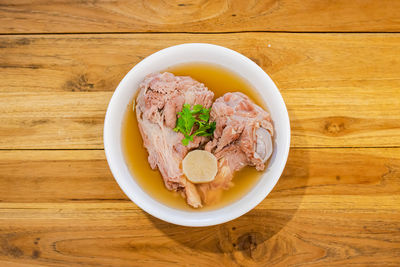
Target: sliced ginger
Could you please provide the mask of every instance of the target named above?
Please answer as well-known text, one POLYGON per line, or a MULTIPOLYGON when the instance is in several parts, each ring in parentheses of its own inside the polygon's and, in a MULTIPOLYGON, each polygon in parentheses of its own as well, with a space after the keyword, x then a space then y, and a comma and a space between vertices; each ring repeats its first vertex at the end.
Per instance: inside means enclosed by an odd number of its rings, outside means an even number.
POLYGON ((215 156, 211 153, 204 150, 194 150, 189 152, 183 160, 182 163, 183 172, 186 176, 188 180, 194 183, 205 183, 213 181, 216 175, 218 170, 217 165, 217 160, 215 156))

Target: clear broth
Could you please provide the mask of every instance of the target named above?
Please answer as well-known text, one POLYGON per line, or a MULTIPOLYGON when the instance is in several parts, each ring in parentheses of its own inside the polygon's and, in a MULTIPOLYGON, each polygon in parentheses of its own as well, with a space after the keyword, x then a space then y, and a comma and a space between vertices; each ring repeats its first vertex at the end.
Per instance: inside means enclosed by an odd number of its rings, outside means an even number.
MULTIPOLYGON (((130 170, 136 178, 137 183, 141 186, 144 191, 158 201, 170 207, 182 210, 201 211, 216 209, 225 206, 238 200, 246 194, 258 181, 262 173, 257 171, 254 167, 246 167, 236 173, 233 179, 234 186, 228 190, 224 191, 220 201, 214 204, 206 206, 200 209, 194 209, 189 206, 179 193, 170 191, 166 189, 161 175, 158 170, 152 170, 147 160, 148 154, 144 146, 139 130, 135 112, 133 110, 132 100, 127 109, 123 123, 122 136, 123 148, 126 162, 130 170)), ((257 93, 243 78, 221 67, 215 65, 200 63, 192 63, 190 64, 178 65, 165 70, 179 76, 190 76, 198 81, 204 83, 215 95, 215 99, 228 92, 241 92, 247 95, 257 104, 265 109, 266 107, 257 93)))

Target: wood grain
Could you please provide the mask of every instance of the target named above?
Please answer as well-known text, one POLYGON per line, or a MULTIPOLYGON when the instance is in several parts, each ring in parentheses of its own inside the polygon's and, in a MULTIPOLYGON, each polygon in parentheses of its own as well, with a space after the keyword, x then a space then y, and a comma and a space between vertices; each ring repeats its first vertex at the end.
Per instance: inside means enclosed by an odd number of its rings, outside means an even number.
POLYGON ((244 33, 219 35, 179 34, 87 35, 60 36, 56 35, 32 36, 0 36, 0 51, 0 112, 1 132, 0 149, 43 148, 59 148, 102 149, 102 125, 105 112, 111 93, 128 70, 144 57, 164 47, 185 42, 209 42, 233 48, 254 60, 269 74, 279 87, 287 104, 291 120, 293 147, 356 147, 399 146, 400 110, 400 62, 398 58, 400 51, 400 37, 396 34, 289 34, 244 33))
MULTIPOLYGON (((400 210, 400 148, 374 148, 352 149, 340 148, 320 149, 291 149, 287 165, 281 178, 276 186, 269 196, 260 206, 267 209, 278 207, 282 209, 294 209, 300 206, 309 209, 345 209, 349 208, 370 209, 374 208, 400 210)), ((100 150, 69 150, 65 151, 53 150, 44 151, 38 150, 29 150, 25 151, 0 151, 0 203, 14 203, 97 202, 102 201, 113 202, 128 201, 114 180, 106 162, 104 151, 100 150)))
POLYGON ((133 210, 126 207, 115 209, 97 208, 89 203, 68 206, 57 204, 45 209, 39 206, 28 209, 21 209, 2 207, 2 215, 8 218, 0 221, 2 245, 0 252, 0 261, 37 264, 53 266, 86 266, 90 265, 103 266, 185 266, 192 261, 194 266, 207 266, 211 264, 218 266, 262 266, 266 265, 279 266, 295 265, 308 266, 344 265, 348 264, 398 266, 400 253, 399 218, 399 214, 382 210, 365 211, 361 210, 327 211, 323 212, 310 210, 265 210, 257 208, 236 220, 219 226, 194 229, 172 225, 151 217, 140 210, 133 210), (382 223, 377 223, 377 215, 382 223))
POLYGON ((163 266, 168 265, 185 266, 196 258, 195 266, 202 266, 212 264, 218 266, 280 266, 295 265, 316 266, 357 264, 394 266, 400 264, 400 196, 400 148, 368 148, 358 149, 335 148, 331 149, 292 149, 286 168, 274 191, 252 211, 236 220, 219 226, 200 228, 188 228, 168 224, 148 215, 128 200, 117 186, 108 170, 103 152, 99 150, 65 151, 28 151, 0 151, 0 241, 0 264, 38 264, 53 266, 89 265, 104 266, 163 266))
POLYGON ((43 91, 52 92, 59 91, 64 92, 113 91, 120 81, 131 68, 145 57, 161 49, 174 45, 190 42, 205 42, 224 46, 235 50, 250 58, 264 69, 278 85, 281 91, 312 89, 328 94, 332 89, 334 94, 341 93, 345 99, 355 89, 368 92, 372 90, 382 91, 398 89, 400 85, 400 59, 400 36, 396 34, 329 34, 242 33, 238 34, 128 34, 52 35, 0 36, 0 92, 38 92, 43 91))
POLYGON ((25 151, 11 150, 11 151, 0 151, 0 202, 8 203, 11 202, 24 202, 28 203, 82 201, 98 202, 103 200, 112 201, 123 201, 128 199, 119 188, 107 166, 104 150, 68 150, 64 151, 52 150, 29 150, 25 151), (8 194, 11 190, 14 194, 8 194))
POLYGON ((400 7, 399 1, 393 0, 356 0, 350 1, 342 0, 332 1, 310 0, 306 1, 296 0, 279 0, 257 1, 223 0, 157 1, 99 0, 69 1, 65 0, 51 1, 47 0, 31 1, 17 0, 2 0, 0 7, 0 33, 7 33, 98 32, 221 32, 244 31, 277 31, 312 32, 398 32, 400 28, 400 22, 398 18, 400 7))
POLYGON ((108 103, 111 97, 112 92, 83 93, 85 92, 76 93, 60 92, 56 94, 52 93, 5 93, 0 95, 0 124, 1 148, 9 149, 36 148, 46 149, 57 148, 69 149, 74 148, 103 148, 103 143, 102 138, 104 117, 108 103))
MULTIPOLYGON (((338 92, 333 90, 332 94, 317 90, 297 90, 283 91, 283 96, 286 102, 291 120, 292 136, 291 147, 336 147, 340 146, 353 147, 399 146, 400 142, 398 138, 400 125, 398 118, 400 117, 400 90, 387 90, 388 94, 372 90, 359 90, 355 89, 347 93, 348 99, 337 96, 338 92)), ((7 149, 99 149, 103 149, 103 122, 108 103, 113 92, 59 92, 55 93, 45 92, 32 93, 22 92, 20 93, 0 93, 0 149, 7 149)))
POLYGON ((400 0, 321 1, 281 0, 253 1, 227 0, 152 1, 104 0, 35 0, 0 0, 0 266, 286 266, 400 266, 400 47, 400 0), (113 178, 104 155, 102 138, 104 115, 112 93, 124 75, 137 63, 147 56, 165 47, 188 42, 202 42, 218 44, 235 50, 249 57, 268 73, 281 91, 289 112, 292 131, 291 150, 286 167, 276 187, 256 208, 238 219, 214 227, 190 228, 173 225, 148 215, 126 197, 113 178))
POLYGON ((2 246, 0 252, 0 262, 30 263, 53 266, 86 266, 90 265, 103 266, 185 266, 192 261, 194 266, 208 266, 210 263, 217 266, 261 266, 268 265, 279 266, 296 265, 307 266, 346 265, 350 264, 389 266, 399 265, 400 252, 399 217, 398 213, 382 210, 330 210, 324 211, 279 209, 267 210, 257 208, 236 220, 219 226, 202 228, 189 228, 172 225, 145 214, 143 211, 124 207, 120 209, 107 209, 107 205, 100 208, 89 203, 64 205, 58 204, 45 208, 40 206, 23 208, 11 208, 1 205, 1 216, 8 218, 0 220, 2 246))

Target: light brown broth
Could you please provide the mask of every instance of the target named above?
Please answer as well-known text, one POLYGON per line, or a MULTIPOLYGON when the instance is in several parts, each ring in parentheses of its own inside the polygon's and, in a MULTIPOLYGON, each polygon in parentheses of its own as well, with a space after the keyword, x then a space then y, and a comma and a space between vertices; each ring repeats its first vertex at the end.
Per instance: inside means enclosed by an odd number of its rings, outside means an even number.
MULTIPOLYGON (((234 186, 228 190, 223 192, 221 199, 218 203, 206 206, 200 209, 194 209, 188 206, 179 193, 168 191, 165 187, 161 175, 158 170, 152 170, 147 160, 148 153, 143 146, 142 138, 139 131, 135 113, 131 102, 127 109, 124 120, 122 130, 122 136, 123 148, 126 162, 130 170, 134 175, 138 183, 142 188, 146 192, 155 199, 164 204, 171 207, 183 210, 200 211, 211 210, 225 206, 243 197, 255 184, 259 179, 262 173, 257 171, 254 167, 246 167, 236 173, 233 179, 234 186)), ((178 65, 165 70, 179 76, 190 76, 194 79, 203 83, 215 94, 215 99, 228 92, 241 92, 247 95, 257 104, 266 109, 265 104, 261 101, 261 97, 257 93, 243 78, 221 67, 215 65, 199 63, 192 63, 190 64, 178 65)))

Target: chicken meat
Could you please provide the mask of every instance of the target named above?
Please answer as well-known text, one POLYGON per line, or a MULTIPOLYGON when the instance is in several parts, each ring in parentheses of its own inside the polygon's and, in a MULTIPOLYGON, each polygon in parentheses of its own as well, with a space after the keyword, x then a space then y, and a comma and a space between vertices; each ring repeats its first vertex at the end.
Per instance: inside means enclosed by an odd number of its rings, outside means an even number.
POLYGON ((218 161, 218 172, 214 180, 209 183, 197 185, 203 203, 210 204, 218 201, 223 190, 227 190, 233 185, 232 180, 234 173, 246 166, 253 166, 260 171, 265 168, 265 163, 271 155, 273 150, 272 139, 274 130, 271 118, 269 113, 256 104, 245 95, 238 92, 227 93, 217 99, 212 106, 210 116, 210 120, 216 122, 216 128, 214 132, 213 139, 206 144, 205 149, 215 155, 218 161))
POLYGON ((206 108, 211 107, 214 95, 213 92, 209 91, 203 84, 189 77, 183 76, 175 76, 170 73, 166 72, 161 74, 160 73, 148 75, 140 85, 140 90, 136 102, 136 115, 144 146, 148 152, 148 161, 152 169, 158 169, 162 176, 167 189, 180 192, 190 206, 197 208, 202 207, 202 202, 197 188, 194 184, 187 180, 183 173, 181 163, 183 159, 189 151, 205 144, 209 139, 205 137, 196 136, 192 142, 187 146, 183 146, 181 142, 184 137, 182 134, 174 131, 177 119, 176 114, 182 110, 182 106, 186 103, 192 105, 200 104, 206 108))

